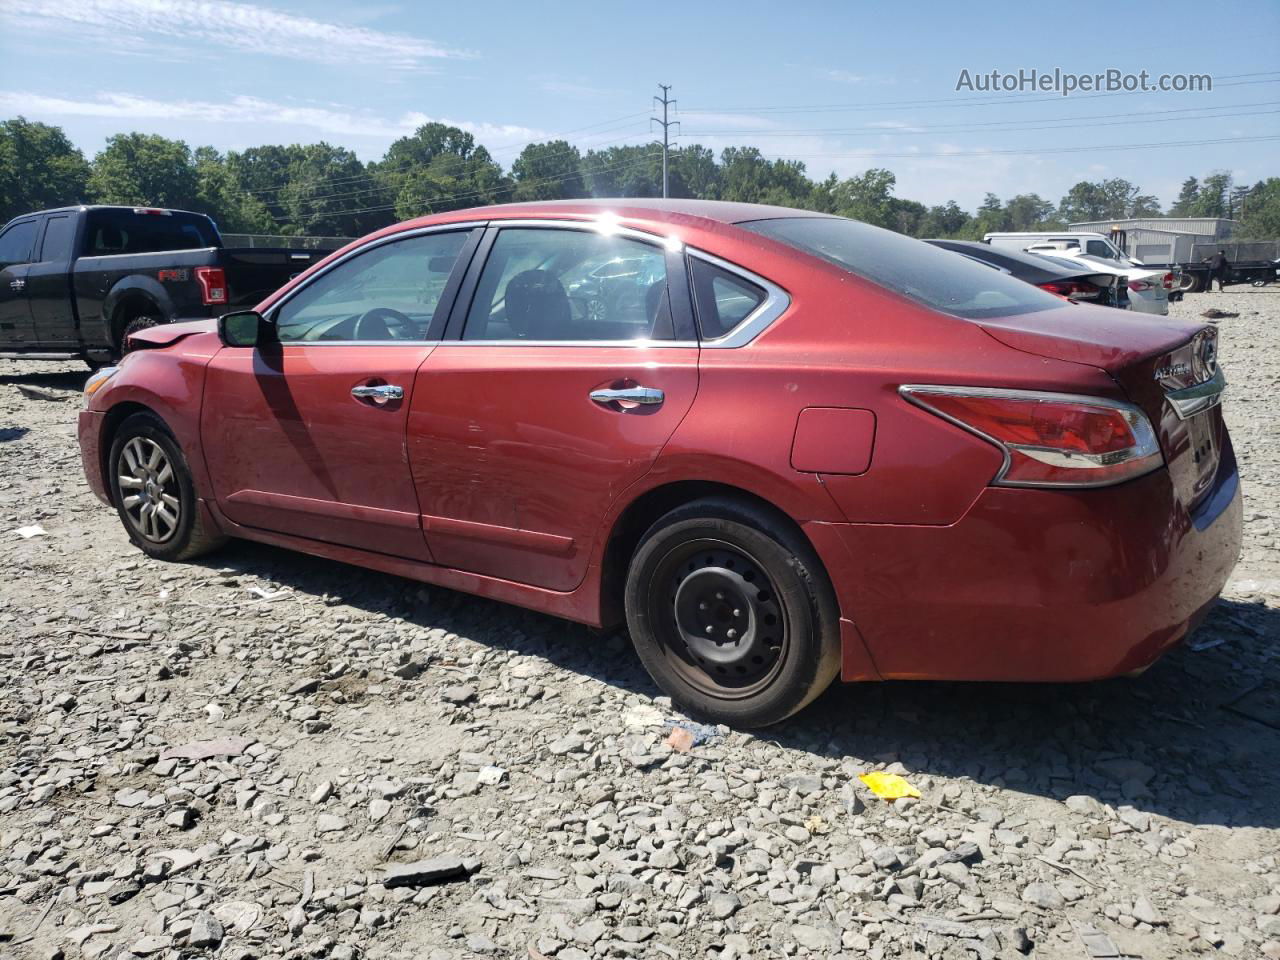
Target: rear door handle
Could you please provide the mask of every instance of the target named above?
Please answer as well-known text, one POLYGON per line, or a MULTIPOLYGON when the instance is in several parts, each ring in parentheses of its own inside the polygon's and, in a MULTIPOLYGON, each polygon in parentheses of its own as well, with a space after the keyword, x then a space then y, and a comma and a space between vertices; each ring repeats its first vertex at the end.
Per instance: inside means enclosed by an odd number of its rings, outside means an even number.
POLYGON ((10 284, 11 289, 16 290, 22 290, 25 286, 25 280, 21 279, 13 279, 10 284))
POLYGON ((656 405, 664 402, 665 396, 661 389, 638 386, 629 388, 613 389, 599 389, 591 391, 589 395, 591 400, 601 404, 620 403, 627 403, 645 405, 656 405))
POLYGON ((384 405, 390 401, 403 399, 404 393, 402 386, 392 385, 361 385, 352 388, 351 395, 358 399, 368 399, 379 405, 384 405))

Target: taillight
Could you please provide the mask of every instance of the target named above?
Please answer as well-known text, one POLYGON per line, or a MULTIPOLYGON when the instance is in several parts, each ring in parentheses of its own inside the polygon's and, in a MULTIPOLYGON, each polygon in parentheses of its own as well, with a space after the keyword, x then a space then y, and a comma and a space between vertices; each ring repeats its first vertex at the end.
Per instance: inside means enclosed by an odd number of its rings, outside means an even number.
POLYGON ((1044 283, 1037 285, 1042 289, 1064 298, 1078 300, 1091 300, 1098 299, 1102 293, 1102 288, 1087 282, 1058 281, 1044 283))
POLYGON ((1153 289, 1155 285, 1151 282, 1146 280, 1129 280, 1128 287, 1131 291, 1140 292, 1147 291, 1153 289))
POLYGON ((1172 290, 1174 283, 1174 276, 1172 272, 1164 274, 1163 281, 1163 285, 1166 290, 1172 290))
POLYGON ((202 297, 202 302, 206 305, 226 304, 228 300, 224 269, 216 267, 196 267, 195 276, 201 287, 202 297))
POLYGON ((1126 403, 1088 396, 992 388, 904 385, 899 391, 911 402, 991 442, 1005 451, 1005 462, 991 483, 1008 486, 1090 487, 1111 485, 1148 473, 1164 463, 1156 436, 1148 419, 1138 408, 1126 403))

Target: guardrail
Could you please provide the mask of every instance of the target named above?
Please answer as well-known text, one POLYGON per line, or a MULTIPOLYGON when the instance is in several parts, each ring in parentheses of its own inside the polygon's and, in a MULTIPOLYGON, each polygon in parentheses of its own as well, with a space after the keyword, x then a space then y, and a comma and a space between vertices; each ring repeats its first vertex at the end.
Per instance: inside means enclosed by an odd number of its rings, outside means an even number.
POLYGON ((336 250, 351 242, 355 238, 342 237, 264 235, 222 233, 223 244, 228 247, 253 248, 276 248, 285 247, 299 249, 336 250))

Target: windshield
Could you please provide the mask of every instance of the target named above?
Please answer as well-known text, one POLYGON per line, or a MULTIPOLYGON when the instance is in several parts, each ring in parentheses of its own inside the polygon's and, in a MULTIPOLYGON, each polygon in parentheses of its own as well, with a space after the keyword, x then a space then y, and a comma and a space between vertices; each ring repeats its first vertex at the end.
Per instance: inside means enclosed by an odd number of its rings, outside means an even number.
POLYGON ((842 218, 808 217, 775 219, 746 222, 738 225, 809 253, 936 310, 971 320, 1028 313, 1060 307, 1063 300, 999 271, 987 269, 972 260, 911 238, 857 221, 842 218))

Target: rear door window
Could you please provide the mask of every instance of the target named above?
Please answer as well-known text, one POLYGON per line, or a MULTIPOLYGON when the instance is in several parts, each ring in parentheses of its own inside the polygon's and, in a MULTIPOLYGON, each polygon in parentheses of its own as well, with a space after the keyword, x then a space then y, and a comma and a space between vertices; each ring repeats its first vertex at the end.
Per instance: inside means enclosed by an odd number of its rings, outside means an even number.
POLYGON ((675 338, 667 290, 666 254, 662 246, 622 236, 610 236, 591 230, 547 228, 504 228, 499 232, 481 274, 463 332, 463 340, 589 341, 627 341, 675 338))
POLYGON ((51 216, 47 219, 40 257, 41 262, 62 262, 71 258, 75 227, 75 218, 69 215, 51 216))
POLYGON ((16 223, 12 225, 0 235, 0 268, 11 265, 30 262, 31 255, 36 234, 38 221, 33 219, 16 223))

